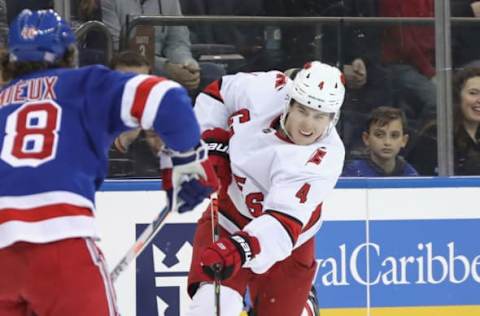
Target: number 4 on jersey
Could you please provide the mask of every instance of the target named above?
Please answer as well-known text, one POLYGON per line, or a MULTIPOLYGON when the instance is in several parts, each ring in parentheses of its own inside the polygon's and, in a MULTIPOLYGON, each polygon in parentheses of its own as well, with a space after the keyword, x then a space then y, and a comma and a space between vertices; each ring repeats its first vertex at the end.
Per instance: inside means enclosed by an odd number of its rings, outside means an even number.
POLYGON ((306 202, 307 198, 311 185, 307 183, 305 183, 297 192, 295 196, 299 199, 302 204, 306 202))

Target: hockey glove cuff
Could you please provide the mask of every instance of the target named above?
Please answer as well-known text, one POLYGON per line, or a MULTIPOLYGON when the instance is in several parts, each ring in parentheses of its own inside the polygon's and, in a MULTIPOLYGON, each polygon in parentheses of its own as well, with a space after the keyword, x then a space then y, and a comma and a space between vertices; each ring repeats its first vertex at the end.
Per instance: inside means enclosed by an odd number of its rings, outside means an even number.
POLYGON ((206 147, 202 141, 195 149, 185 152, 179 152, 169 151, 165 152, 160 155, 160 162, 162 170, 162 176, 164 188, 167 192, 168 199, 171 210, 181 213, 193 210, 199 204, 213 192, 217 190, 219 186, 218 179, 208 159, 206 147))
POLYGON ((202 138, 205 142, 207 146, 208 150, 209 159, 214 169, 216 174, 220 181, 221 190, 226 192, 227 189, 231 181, 231 172, 229 156, 229 143, 230 133, 222 128, 217 128, 207 130, 202 133, 202 138))
POLYGON ((205 274, 213 280, 216 279, 225 280, 232 277, 240 270, 243 265, 254 258, 260 251, 260 245, 258 239, 243 231, 238 233, 234 234, 227 238, 222 238, 207 248, 201 255, 201 265, 205 274))

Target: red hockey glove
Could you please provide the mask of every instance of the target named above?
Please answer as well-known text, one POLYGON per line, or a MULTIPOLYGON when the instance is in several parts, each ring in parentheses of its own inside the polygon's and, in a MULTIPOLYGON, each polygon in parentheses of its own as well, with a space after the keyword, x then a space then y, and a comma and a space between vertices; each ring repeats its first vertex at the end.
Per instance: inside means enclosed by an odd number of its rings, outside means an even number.
POLYGON ((230 133, 222 128, 217 128, 207 130, 202 133, 202 138, 207 145, 209 157, 209 161, 210 161, 214 169, 216 174, 220 181, 221 190, 226 191, 231 181, 231 172, 229 156, 229 143, 230 133))
POLYGON ((171 210, 181 213, 193 210, 199 204, 213 192, 218 189, 219 183, 211 164, 208 159, 207 150, 205 145, 202 141, 195 149, 185 152, 178 152, 170 151, 160 154, 160 160, 162 172, 163 186, 167 193, 169 205, 171 210))
POLYGON ((233 277, 240 269, 244 264, 254 258, 260 251, 260 247, 258 239, 245 232, 239 232, 227 238, 222 238, 207 248, 201 255, 201 265, 205 274, 213 280, 216 278, 223 280, 233 277))

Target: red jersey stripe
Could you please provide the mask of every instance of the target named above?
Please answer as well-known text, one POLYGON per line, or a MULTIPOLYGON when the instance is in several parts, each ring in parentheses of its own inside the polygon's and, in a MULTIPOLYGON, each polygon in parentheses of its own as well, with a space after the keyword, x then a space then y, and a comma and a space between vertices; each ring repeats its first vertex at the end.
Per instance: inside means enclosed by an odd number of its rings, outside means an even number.
POLYGON ((67 216, 93 216, 91 209, 84 207, 80 207, 68 204, 53 204, 45 206, 28 209, 20 209, 10 208, 0 209, 0 224, 11 221, 34 222, 38 222, 55 218, 59 218, 67 216))
POLYGON ((324 203, 320 203, 315 210, 311 216, 309 220, 302 231, 303 232, 307 231, 309 229, 315 224, 316 224, 321 217, 322 209, 322 204, 324 203))
POLYGON ((286 230, 290 237, 292 242, 292 245, 295 245, 296 241, 297 241, 302 229, 302 223, 297 219, 288 215, 288 214, 281 213, 277 211, 271 210, 266 210, 268 211, 264 212, 272 216, 279 221, 285 230, 286 230))
POLYGON ((158 83, 167 79, 163 78, 155 77, 149 77, 139 84, 136 89, 132 107, 130 112, 132 116, 136 118, 140 122, 142 117, 149 94, 152 88, 158 83))
POLYGON ((208 95, 222 103, 224 102, 222 97, 220 91, 222 80, 220 79, 214 81, 204 88, 203 92, 208 95))

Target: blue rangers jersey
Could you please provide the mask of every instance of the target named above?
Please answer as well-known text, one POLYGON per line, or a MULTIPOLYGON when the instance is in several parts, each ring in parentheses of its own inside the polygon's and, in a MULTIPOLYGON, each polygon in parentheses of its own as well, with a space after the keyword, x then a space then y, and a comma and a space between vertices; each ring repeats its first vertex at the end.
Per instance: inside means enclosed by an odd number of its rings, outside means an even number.
POLYGON ((191 149, 198 144, 200 136, 198 123, 195 118, 187 92, 177 83, 160 77, 119 73, 100 66, 93 66, 77 69, 52 69, 36 72, 17 78, 0 90, 0 249, 19 241, 42 243, 73 237, 98 237, 94 224, 95 208, 94 194, 102 183, 106 174, 108 161, 107 152, 114 138, 123 131, 140 126, 145 129, 153 128, 170 148, 179 151, 191 149))

